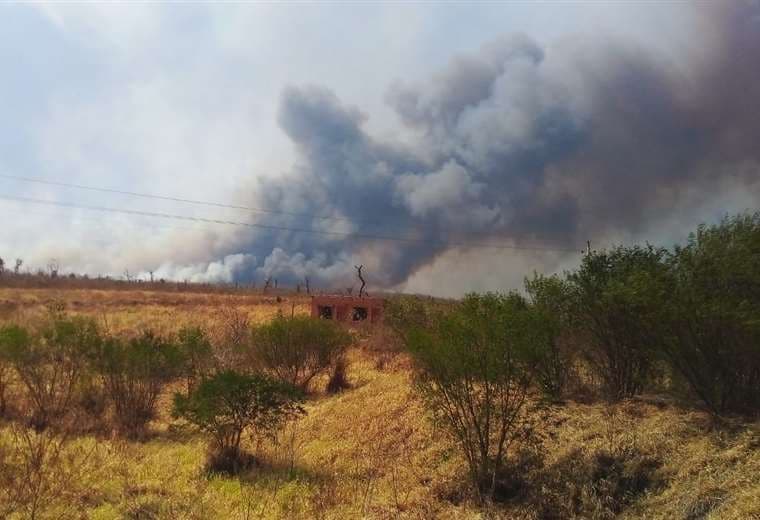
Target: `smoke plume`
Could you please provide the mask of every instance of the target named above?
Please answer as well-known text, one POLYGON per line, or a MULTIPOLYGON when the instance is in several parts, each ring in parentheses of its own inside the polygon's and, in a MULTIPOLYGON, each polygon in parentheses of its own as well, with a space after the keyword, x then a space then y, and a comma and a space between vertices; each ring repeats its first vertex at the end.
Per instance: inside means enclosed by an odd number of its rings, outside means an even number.
MULTIPOLYGON (((239 234, 236 253, 248 253, 264 260, 234 273, 240 279, 274 276, 286 281, 308 276, 325 284, 351 284, 354 263, 364 263, 375 286, 396 287, 453 250, 471 260, 476 249, 467 243, 497 243, 523 248, 579 249, 588 240, 605 242, 656 230, 674 219, 691 227, 703 219, 702 209, 711 199, 732 200, 729 193, 742 193, 757 202, 760 158, 760 8, 759 2, 725 2, 701 8, 704 22, 691 54, 679 62, 629 42, 597 39, 571 39, 546 48, 525 36, 514 36, 486 44, 478 52, 455 58, 428 82, 417 84, 399 81, 390 85, 386 99, 411 139, 406 142, 384 142, 368 134, 361 109, 342 103, 330 90, 317 86, 292 86, 281 93, 278 123, 294 144, 299 158, 291 171, 280 179, 260 182, 254 187, 258 206, 291 213, 267 216, 266 223, 296 228, 312 228, 335 234, 313 234, 268 229, 239 234), (340 233, 415 239, 400 241, 348 237, 340 233)), ((554 269, 575 253, 534 253, 537 265, 554 269)), ((725 207, 726 212, 745 208, 725 207)))

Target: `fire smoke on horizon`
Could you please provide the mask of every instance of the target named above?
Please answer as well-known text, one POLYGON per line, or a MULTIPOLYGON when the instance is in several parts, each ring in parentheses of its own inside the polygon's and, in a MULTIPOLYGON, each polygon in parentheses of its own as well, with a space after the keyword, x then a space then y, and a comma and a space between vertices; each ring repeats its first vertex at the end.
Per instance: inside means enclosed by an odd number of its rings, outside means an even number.
MULTIPOLYGON (((706 198, 735 189, 759 195, 760 159, 760 4, 736 2, 704 8, 705 32, 694 37, 697 47, 688 61, 673 63, 624 41, 584 40, 545 49, 526 36, 514 36, 486 44, 476 53, 452 59, 448 66, 426 84, 392 83, 386 97, 414 143, 383 142, 366 133, 361 109, 343 104, 330 90, 317 86, 290 87, 281 94, 278 123, 298 149, 298 165, 281 180, 258 183, 259 204, 271 208, 340 217, 353 223, 347 229, 423 235, 442 240, 475 234, 516 244, 541 243, 569 247, 622 232, 629 236, 657 226, 658 222, 677 216, 691 223, 706 198)), ((260 232, 239 236, 246 244, 239 250, 265 257, 262 264, 252 263, 234 273, 240 279, 266 275, 297 279, 307 276, 327 281, 349 275, 355 257, 371 264, 375 283, 388 287, 400 284, 445 253, 445 247, 422 243, 405 245, 350 241, 313 235, 260 232)), ((315 227, 336 225, 314 220, 315 227)), ((556 266, 562 256, 548 255, 556 266)))

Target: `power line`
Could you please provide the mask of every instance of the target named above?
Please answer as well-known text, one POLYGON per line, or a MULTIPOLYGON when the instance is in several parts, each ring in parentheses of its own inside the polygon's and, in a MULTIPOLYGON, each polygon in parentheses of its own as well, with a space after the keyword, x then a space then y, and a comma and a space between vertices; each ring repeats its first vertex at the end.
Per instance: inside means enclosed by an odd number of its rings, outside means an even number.
POLYGON ((351 219, 332 216, 318 215, 278 210, 263 209, 249 206, 228 204, 224 203, 197 200, 178 197, 143 193, 117 189, 99 187, 56 181, 35 177, 17 176, 4 174, 0 174, 0 178, 19 181, 78 189, 83 190, 124 195, 135 197, 184 203, 189 204, 248 211, 256 213, 273 214, 279 214, 291 216, 324 220, 333 220, 338 221, 353 222, 351 219))
MULTIPOLYGON (((0 173, 0 178, 18 181, 77 189, 105 193, 117 194, 141 198, 184 203, 194 205, 239 210, 263 214, 282 215, 328 221, 345 222, 351 224, 361 223, 370 224, 373 228, 378 222, 365 219, 353 219, 341 217, 292 212, 281 210, 265 209, 248 206, 198 200, 172 196, 145 193, 109 188, 78 184, 52 180, 36 177, 11 175, 0 173)), ((415 226, 405 225, 406 229, 424 234, 436 231, 415 226)), ((494 237, 493 233, 474 231, 467 231, 468 236, 494 237)), ((383 217, 384 221, 389 219, 401 222, 402 218, 392 215, 383 217)), ((515 234, 503 238, 516 238, 515 234)))
POLYGON ((435 244, 453 247, 457 246, 473 248, 483 248, 537 251, 576 252, 580 249, 552 247, 522 246, 464 241, 454 242, 442 240, 347 232, 321 230, 310 228, 296 228, 292 227, 257 223, 251 223, 157 212, 86 205, 26 197, 21 197, 6 195, 0 195, 0 199, 19 202, 104 212, 144 216, 158 218, 235 226, 282 231, 342 237, 346 239, 358 239, 401 242, 406 243, 422 243, 435 244))
MULTIPOLYGON (((210 225, 203 223, 193 224, 189 223, 185 225, 153 221, 148 222, 146 221, 132 220, 124 223, 122 216, 117 214, 107 216, 122 220, 111 220, 109 224, 114 225, 125 224, 139 226, 149 229, 168 229, 198 231, 207 231, 213 229, 210 225)), ((78 214, 70 218, 69 222, 76 223, 89 224, 90 222, 99 224, 99 228, 106 229, 104 219, 105 215, 90 215, 86 216, 78 214)), ((60 217, 62 212, 53 207, 48 207, 37 211, 26 209, 23 214, 37 215, 48 217, 60 217)), ((63 211, 72 208, 62 208, 63 211)), ((14 201, 21 203, 21 201, 14 201)))

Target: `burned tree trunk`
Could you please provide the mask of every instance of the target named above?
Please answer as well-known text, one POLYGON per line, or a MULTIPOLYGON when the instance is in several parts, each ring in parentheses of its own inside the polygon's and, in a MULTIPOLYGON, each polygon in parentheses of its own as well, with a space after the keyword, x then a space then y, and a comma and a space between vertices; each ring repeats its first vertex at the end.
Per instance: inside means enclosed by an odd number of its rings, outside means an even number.
POLYGON ((354 267, 357 271, 357 275, 359 279, 361 282, 361 286, 359 292, 359 298, 363 297, 364 293, 364 289, 366 285, 366 283, 362 275, 363 263, 362 265, 356 266, 354 267))

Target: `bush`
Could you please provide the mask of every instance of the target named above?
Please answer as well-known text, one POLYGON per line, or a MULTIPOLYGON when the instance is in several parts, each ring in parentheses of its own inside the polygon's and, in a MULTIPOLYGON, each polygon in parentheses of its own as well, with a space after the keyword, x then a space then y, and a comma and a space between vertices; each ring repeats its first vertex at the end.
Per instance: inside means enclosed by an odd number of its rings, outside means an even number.
POLYGON ((315 319, 305 316, 297 316, 289 318, 279 316, 270 322, 254 328, 252 332, 252 353, 256 364, 279 379, 305 390, 312 379, 332 366, 341 356, 352 341, 351 335, 333 321, 315 319))
POLYGON ((5 362, 9 363, 14 369, 23 385, 31 407, 31 424, 38 430, 42 430, 55 421, 61 420, 70 411, 76 388, 87 369, 87 356, 97 349, 101 339, 96 324, 92 320, 81 318, 67 318, 55 312, 39 331, 31 332, 19 326, 9 325, 0 329, 0 354, 5 362))
MULTIPOLYGON (((90 372, 81 379, 75 390, 75 405, 85 414, 78 419, 88 419, 102 424, 101 421, 108 408, 108 400, 105 393, 101 379, 97 375, 90 372)), ((91 421, 89 425, 82 423, 78 425, 80 430, 89 426, 93 426, 91 421)))
POLYGON ((384 311, 384 323, 395 335, 400 342, 405 345, 408 343, 406 335, 416 330, 432 327, 437 317, 452 308, 453 302, 440 300, 429 297, 398 295, 387 300, 384 311))
POLYGON ((50 519, 83 517, 82 497, 93 491, 85 484, 93 471, 91 461, 94 451, 85 443, 71 441, 72 432, 62 428, 48 428, 43 431, 36 431, 17 423, 11 423, 0 432, 0 519, 50 519))
POLYGON ((487 294, 483 295, 469 295, 451 311, 431 314, 425 321, 409 324, 403 335, 418 367, 416 387, 435 418, 456 440, 468 463, 472 480, 482 498, 493 497, 510 442, 518 428, 531 381, 534 361, 537 357, 534 327, 528 306, 523 298, 515 294, 505 295, 487 294))
POLYGON ((251 327, 247 312, 234 307, 223 306, 215 312, 213 324, 210 330, 215 362, 219 370, 233 369, 250 361, 246 355, 250 344, 251 327))
POLYGON ((552 399, 561 399, 565 392, 572 374, 576 356, 575 335, 572 324, 573 296, 571 286, 557 276, 545 276, 534 274, 533 279, 525 279, 525 287, 530 299, 531 306, 536 322, 536 333, 541 344, 539 351, 543 356, 535 364, 535 372, 536 380, 545 394, 552 399))
POLYGON ((174 415, 184 419, 212 436, 212 443, 209 464, 210 469, 235 473, 239 470, 243 456, 240 445, 243 433, 247 432, 260 436, 272 435, 287 420, 305 413, 300 404, 303 394, 293 386, 264 375, 245 375, 226 370, 200 383, 189 395, 174 394, 174 415))
POLYGON ((760 213, 727 218, 715 226, 701 226, 684 247, 676 248, 673 258, 672 267, 677 282, 672 300, 669 332, 666 353, 675 371, 685 379, 696 394, 715 413, 735 412, 751 414, 760 412, 760 267, 760 213))
POLYGON ((188 394, 190 393, 198 380, 206 376, 213 368, 214 360, 211 344, 204 330, 199 327, 183 327, 178 334, 178 345, 179 351, 182 358, 182 370, 186 381, 188 394))
POLYGON ((139 435, 155 414, 156 401, 166 383, 181 373, 182 356, 177 346, 148 331, 138 337, 127 340, 119 338, 111 338, 103 343, 96 360, 96 366, 103 379, 103 385, 109 400, 114 404, 115 418, 121 432, 129 436, 139 435))
POLYGON ((667 253, 664 249, 637 246, 625 247, 620 246, 609 251, 594 251, 585 256, 579 269, 568 276, 574 295, 573 306, 575 323, 589 343, 583 353, 593 371, 601 378, 606 396, 613 400, 634 396, 640 393, 652 376, 657 353, 664 344, 662 320, 666 307, 665 301, 669 291, 666 257, 667 253))

